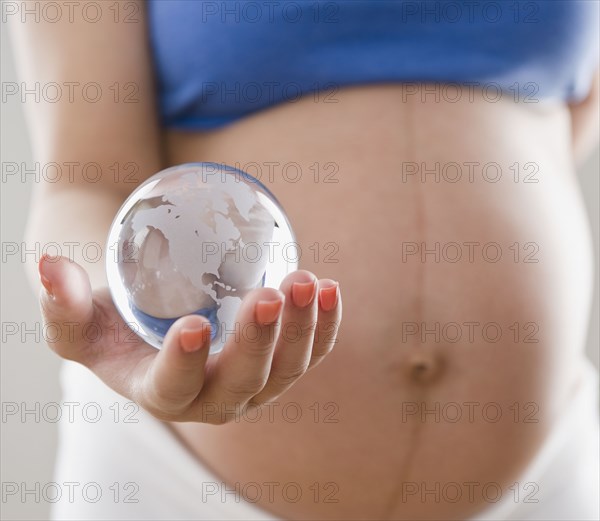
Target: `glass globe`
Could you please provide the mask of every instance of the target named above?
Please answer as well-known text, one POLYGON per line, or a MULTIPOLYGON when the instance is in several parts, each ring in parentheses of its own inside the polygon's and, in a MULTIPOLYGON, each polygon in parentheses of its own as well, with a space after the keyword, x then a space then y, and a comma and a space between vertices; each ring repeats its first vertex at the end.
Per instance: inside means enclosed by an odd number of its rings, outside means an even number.
POLYGON ((240 333, 240 326, 235 323, 236 314, 244 296, 254 288, 266 286, 277 288, 287 274, 297 269, 299 252, 291 226, 282 208, 268 189, 252 176, 229 166, 212 163, 183 164, 161 171, 143 183, 131 194, 117 213, 109 233, 106 260, 108 283, 115 306, 127 324, 144 340, 159 349, 166 333, 175 321, 184 315, 197 314, 206 317, 211 323, 211 354, 220 351, 228 337, 240 333))

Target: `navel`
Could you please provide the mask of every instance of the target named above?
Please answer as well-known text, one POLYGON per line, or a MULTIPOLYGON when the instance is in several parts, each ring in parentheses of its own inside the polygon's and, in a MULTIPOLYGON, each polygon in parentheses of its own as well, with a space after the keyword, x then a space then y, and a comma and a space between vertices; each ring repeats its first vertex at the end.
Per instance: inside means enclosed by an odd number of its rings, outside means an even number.
POLYGON ((439 380, 443 372, 443 365, 440 353, 421 346, 417 350, 407 358, 407 369, 410 380, 417 384, 427 385, 434 383, 439 380))

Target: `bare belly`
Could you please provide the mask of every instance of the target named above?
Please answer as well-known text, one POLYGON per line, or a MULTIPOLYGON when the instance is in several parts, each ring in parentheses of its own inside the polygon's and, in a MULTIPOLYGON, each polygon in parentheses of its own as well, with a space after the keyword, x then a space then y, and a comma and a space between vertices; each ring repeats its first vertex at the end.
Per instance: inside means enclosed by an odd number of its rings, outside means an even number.
POLYGON ((576 383, 586 329, 591 273, 587 228, 571 164, 568 114, 564 106, 520 105, 505 100, 494 104, 478 98, 451 103, 402 99, 401 86, 371 86, 343 90, 335 94, 336 103, 317 102, 311 97, 264 111, 222 130, 204 133, 169 133, 166 137, 169 162, 215 161, 239 167, 260 178, 272 190, 287 211, 302 249, 301 267, 340 281, 344 310, 343 326, 334 353, 258 417, 217 427, 185 423, 173 426, 199 459, 270 512, 290 519, 453 519, 466 517, 513 493, 510 489, 563 409, 576 383))

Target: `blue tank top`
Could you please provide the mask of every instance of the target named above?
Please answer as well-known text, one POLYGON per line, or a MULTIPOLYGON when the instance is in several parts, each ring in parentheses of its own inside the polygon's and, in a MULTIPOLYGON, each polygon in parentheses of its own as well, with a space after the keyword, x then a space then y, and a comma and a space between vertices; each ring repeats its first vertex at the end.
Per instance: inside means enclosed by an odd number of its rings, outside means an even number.
POLYGON ((578 100, 587 94, 594 71, 598 68, 598 0, 592 0, 335 0, 148 0, 148 14, 151 45, 155 63, 161 119, 165 126, 186 129, 209 129, 224 125, 277 103, 294 101, 305 95, 335 96, 335 89, 350 85, 391 82, 454 83, 470 88, 486 89, 489 97, 502 95, 534 102, 547 99, 578 100))

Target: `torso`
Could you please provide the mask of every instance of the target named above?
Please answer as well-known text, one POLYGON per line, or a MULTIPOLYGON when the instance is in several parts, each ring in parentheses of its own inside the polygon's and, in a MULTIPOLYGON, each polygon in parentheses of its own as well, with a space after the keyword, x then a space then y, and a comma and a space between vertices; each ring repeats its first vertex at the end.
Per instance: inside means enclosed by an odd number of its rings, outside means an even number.
POLYGON ((487 483, 498 483, 505 496, 563 410, 575 385, 586 332, 591 269, 587 228, 571 162, 568 112, 563 105, 517 104, 505 99, 496 103, 465 96, 457 103, 421 101, 417 95, 403 101, 401 85, 346 88, 335 94, 336 103, 315 102, 312 96, 261 112, 216 132, 165 134, 169 164, 209 160, 237 166, 255 175, 260 164, 263 182, 275 193, 290 217, 303 252, 301 267, 340 282, 344 309, 342 329, 334 352, 267 410, 258 422, 242 421, 220 426, 174 423, 173 427, 195 455, 229 484, 276 483, 272 499, 265 484, 259 506, 285 519, 420 519, 465 518, 486 507, 497 491, 487 483), (412 248, 433 250, 439 242, 440 257, 411 255, 412 248), (439 163, 440 183, 429 173, 422 183, 423 168, 433 169, 439 163), (450 161, 462 165, 462 181, 448 182, 457 173, 450 161), (503 176, 496 184, 488 180, 499 172, 494 166, 482 167, 496 162, 503 176), (297 486, 281 491, 292 481, 300 486, 302 498, 294 502, 297 486), (440 488, 440 500, 422 494, 440 488), (458 250, 450 242, 461 244, 462 259, 454 263, 458 250), (497 247, 488 243, 498 243, 503 257, 496 263, 497 247), (453 503, 457 488, 458 483, 463 497, 453 503), (467 163, 474 163, 471 183, 467 163), (466 482, 476 482, 471 496, 466 482), (402 177, 417 167, 420 173, 402 177))

